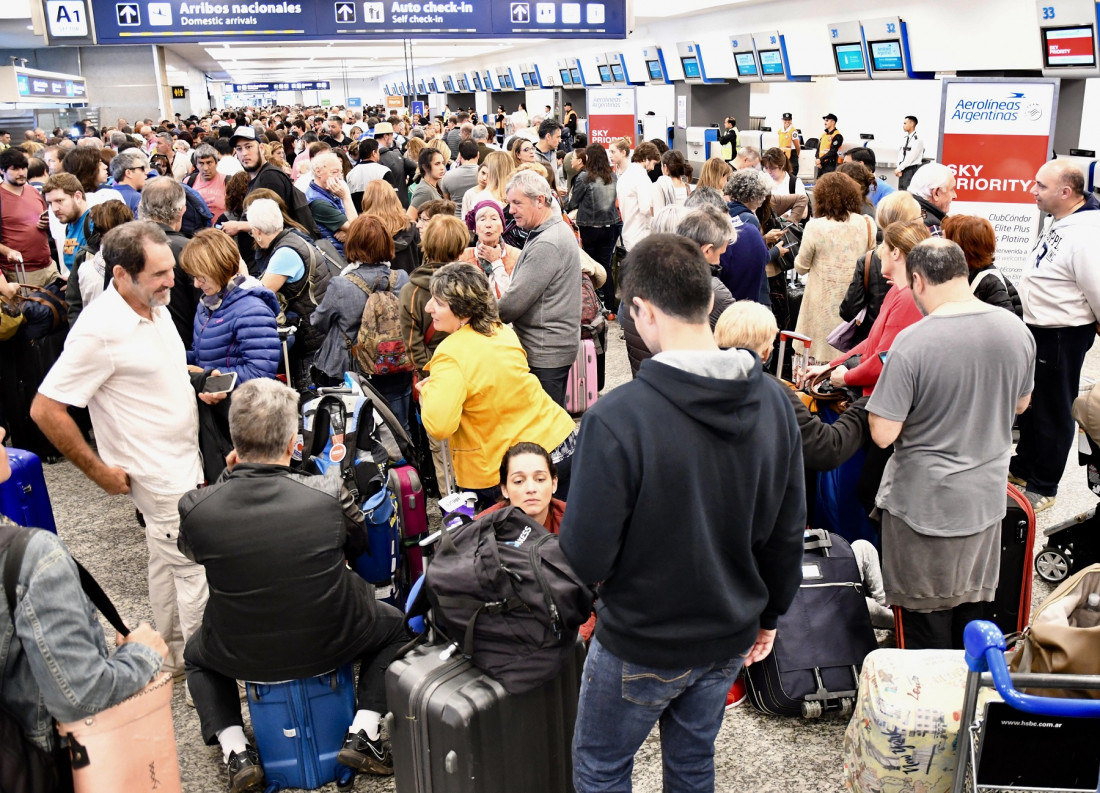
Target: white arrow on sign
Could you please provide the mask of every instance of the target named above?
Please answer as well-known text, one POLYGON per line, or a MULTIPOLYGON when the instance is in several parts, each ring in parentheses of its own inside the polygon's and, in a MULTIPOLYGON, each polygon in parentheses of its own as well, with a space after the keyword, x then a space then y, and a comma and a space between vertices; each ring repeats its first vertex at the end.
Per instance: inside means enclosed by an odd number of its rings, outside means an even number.
POLYGON ((117 17, 119 25, 132 26, 140 25, 140 14, 136 5, 127 3, 116 4, 117 17))
POLYGON ((335 4, 336 21, 341 22, 355 22, 356 12, 354 3, 348 2, 339 2, 335 4))

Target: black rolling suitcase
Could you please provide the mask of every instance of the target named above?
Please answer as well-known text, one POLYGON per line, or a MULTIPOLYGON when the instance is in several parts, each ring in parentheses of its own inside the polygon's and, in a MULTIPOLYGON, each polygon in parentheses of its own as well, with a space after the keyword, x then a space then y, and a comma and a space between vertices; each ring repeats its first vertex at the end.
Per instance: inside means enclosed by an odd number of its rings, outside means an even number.
POLYGON ((746 668, 747 691, 751 704, 761 712, 773 715, 814 717, 830 710, 839 710, 846 716, 854 706, 863 659, 878 646, 865 601, 865 594, 858 565, 850 546, 841 536, 821 530, 811 530, 806 533, 803 566, 803 581, 792 605, 780 619, 772 652, 765 659, 746 668))
POLYGON ((61 354, 68 329, 61 329, 40 338, 28 339, 21 330, 9 341, 0 343, 0 398, 9 439, 13 446, 33 452, 45 462, 54 462, 62 457, 30 417, 31 404, 43 379, 61 354))
POLYGON ((553 681, 525 694, 513 695, 463 657, 452 645, 436 644, 420 647, 392 663, 385 674, 388 709, 387 727, 392 743, 397 793, 572 793, 571 747, 585 653, 583 642, 578 641, 574 656, 553 681))

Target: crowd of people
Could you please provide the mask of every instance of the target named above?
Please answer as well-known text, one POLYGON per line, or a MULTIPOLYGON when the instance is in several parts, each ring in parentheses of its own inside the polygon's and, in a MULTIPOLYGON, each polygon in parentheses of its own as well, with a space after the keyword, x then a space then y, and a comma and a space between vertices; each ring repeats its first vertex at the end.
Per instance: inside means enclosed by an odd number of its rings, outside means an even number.
POLYGON ((293 467, 300 391, 341 383, 349 370, 367 376, 407 430, 427 440, 423 463, 475 495, 481 511, 511 503, 555 532, 578 576, 600 588, 573 746, 576 790, 627 789, 635 751, 657 721, 661 724, 666 784, 682 790, 713 786, 713 745, 731 684, 743 666, 765 659, 801 580, 803 532, 812 516, 816 477, 867 447, 868 514, 878 531, 886 605, 895 607, 908 649, 958 647, 964 622, 984 613, 996 587, 1005 480, 1018 482, 1037 512, 1051 506, 1074 433, 1070 407, 1100 316, 1100 205, 1077 166, 1057 159, 1040 168, 1033 193, 1046 218, 1033 258, 1016 285, 996 268, 994 227, 984 218, 951 213, 955 175, 935 161, 905 172, 908 189, 890 192, 858 148, 842 155, 832 116, 812 193, 795 175, 799 140, 762 152, 738 145, 734 119, 725 121, 730 157, 707 160, 697 178, 681 153, 656 140, 589 145, 567 105, 564 122, 521 109, 480 121, 468 110, 433 118, 281 107, 87 130, 78 140, 50 138, 0 150, 0 291, 11 300, 22 283, 62 288, 69 299, 65 349, 43 378, 29 417, 57 449, 107 494, 130 494, 147 531, 149 595, 157 630, 144 625, 111 655, 92 624, 62 543, 39 535, 19 576, 24 598, 12 616, 14 639, 4 653, 3 703, 43 749, 55 742, 45 711, 59 720, 114 704, 164 669, 185 680, 207 744, 220 746, 234 793, 262 785, 262 761, 243 730, 236 680, 282 680, 317 675, 359 658, 357 709, 339 760, 369 773, 393 773, 382 731, 384 669, 407 638, 401 616, 344 564, 366 551, 363 514, 337 479, 309 476, 293 467), (570 372, 586 337, 605 355, 609 321, 619 319, 634 380, 606 394, 579 421, 566 410, 570 372), (794 387, 820 381, 856 391, 846 412, 830 425, 811 412, 794 387), (804 334, 811 365, 787 382, 773 351, 780 328, 804 334), (53 654, 86 645, 67 685, 53 673, 53 654), (227 456, 213 468, 202 438, 222 422, 227 456), (68 637, 35 616, 69 609, 78 617, 68 637), (787 294, 791 269, 805 281, 796 320, 787 294), (208 377, 235 373, 233 392, 203 390, 208 377), (73 417, 72 407, 89 410, 95 443, 73 417), (847 321, 851 331, 840 349, 834 330, 847 321))

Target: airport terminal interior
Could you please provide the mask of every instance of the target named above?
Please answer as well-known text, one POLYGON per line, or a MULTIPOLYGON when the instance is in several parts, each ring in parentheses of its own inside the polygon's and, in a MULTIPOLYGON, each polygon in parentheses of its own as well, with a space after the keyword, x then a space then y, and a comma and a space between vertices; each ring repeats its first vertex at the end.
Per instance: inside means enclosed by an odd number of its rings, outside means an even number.
MULTIPOLYGON (((240 142, 266 132, 301 193, 310 185, 310 145, 288 119, 321 123, 307 132, 332 135, 346 174, 361 142, 398 132, 395 148, 431 135, 435 118, 446 136, 448 118, 487 128, 490 150, 519 135, 537 143, 540 123, 555 121, 607 149, 625 140, 629 153, 648 140, 683 156, 689 188, 715 159, 739 168, 759 168, 761 152, 789 159, 774 195, 806 193, 814 203, 816 182, 845 161, 869 164, 872 191, 904 190, 921 166, 940 162, 951 170, 950 214, 983 217, 996 235, 995 266, 1012 284, 1037 265, 1036 246, 1049 219, 1036 203, 1038 169, 1052 159, 1066 161, 1081 173, 1084 197, 1100 197, 1100 21, 1095 0, 870 0, 846 6, 803 0, 214 0, 1 0, 0 13, 0 148, 19 147, 48 165, 37 188, 59 168, 58 143, 93 138, 108 164, 121 139, 147 154, 151 179, 187 181, 199 146, 227 137, 216 157, 233 163, 240 142), (156 141, 166 133, 170 159, 156 141)), ((821 792, 928 793, 951 790, 947 782, 904 778, 860 788, 845 771, 851 703, 815 718, 768 715, 744 701, 726 709, 714 746, 714 790, 753 793, 821 792)), ((68 459, 50 459, 43 467, 59 537, 108 592, 129 625, 152 621, 145 531, 130 496, 109 496, 68 459)), ((1094 518, 1097 501, 1074 439, 1051 505, 1032 492, 1036 535, 1025 564, 1032 612, 1083 563, 1069 553, 1047 554, 1047 531, 1094 518)), ((206 744, 180 676, 170 705, 183 792, 210 793, 231 789, 221 748, 206 744)), ((619 303, 600 290, 601 315, 608 319, 596 404, 634 379, 619 303)), ((357 791, 500 790, 490 781, 404 778, 399 762, 397 777, 359 773, 350 784, 357 791)), ((664 783, 659 729, 655 726, 634 758, 633 789, 642 793, 676 789, 664 783)), ((14 421, 28 422, 29 397, 12 416, 10 364, 0 370, 9 447, 20 444, 14 421)), ((1093 346, 1071 387, 1083 394, 1100 378, 1100 352, 1093 346)), ((65 248, 71 242, 50 201, 48 233, 65 248)), ((561 202, 574 177, 551 152, 561 202)), ((444 519, 437 498, 427 500, 428 528, 437 532, 444 519)), ((246 225, 248 217, 213 212, 207 223, 246 225)), ((875 627, 878 648, 896 647, 895 630, 875 627)), ((778 288, 799 291, 807 280, 791 269, 778 288)), ((22 341, 0 341, 0 363, 22 341)), ((113 171, 92 187, 112 188, 118 182, 113 171)), ((463 218, 473 234, 482 205, 463 218)), ((288 354, 283 377, 298 387, 288 354)), ((668 599, 680 597, 676 582, 665 581, 668 599)), ((253 735, 248 707, 242 702, 246 734, 253 735)), ((758 232, 734 216, 739 234, 758 232)), ((328 778, 318 790, 347 789, 328 778)), ((348 230, 323 235, 342 244, 348 230)), ((9 282, 21 275, 1 261, 9 282)), ((569 411, 583 429, 583 409, 569 411)), ((102 620, 111 647, 113 630, 102 620)))

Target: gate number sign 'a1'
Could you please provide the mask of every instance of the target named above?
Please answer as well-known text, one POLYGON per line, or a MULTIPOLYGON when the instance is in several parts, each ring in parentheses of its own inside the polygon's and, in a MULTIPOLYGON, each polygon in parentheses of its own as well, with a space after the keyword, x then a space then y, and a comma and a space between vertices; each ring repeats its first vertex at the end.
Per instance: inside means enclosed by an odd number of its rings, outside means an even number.
POLYGON ((46 7, 50 36, 55 37, 85 37, 89 35, 85 4, 82 0, 47 0, 46 7))

